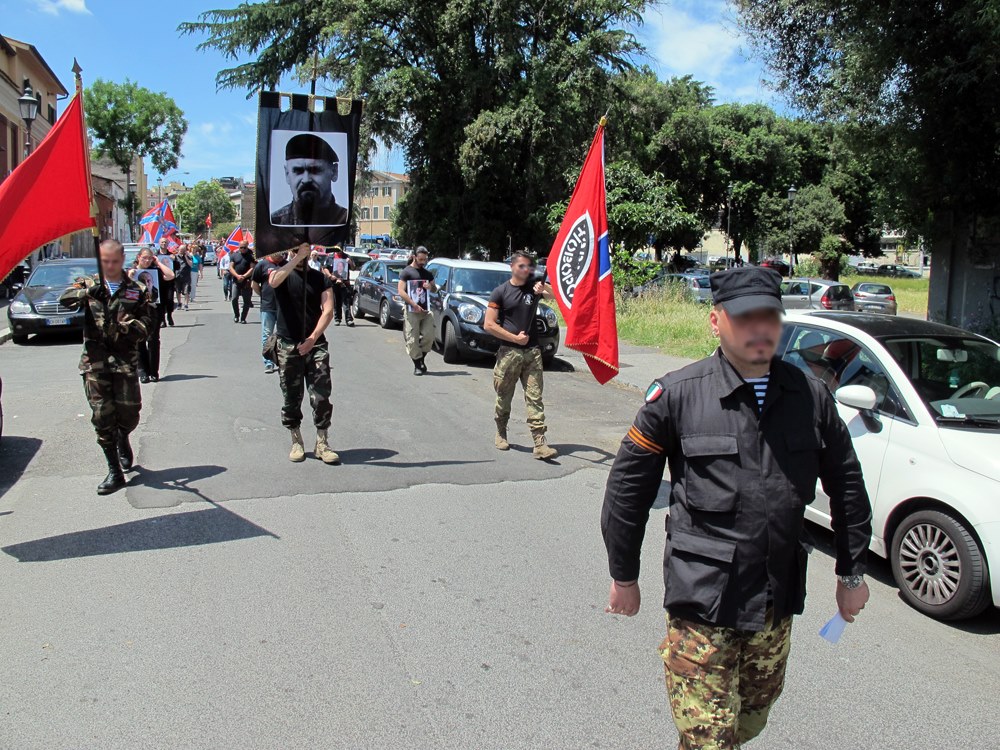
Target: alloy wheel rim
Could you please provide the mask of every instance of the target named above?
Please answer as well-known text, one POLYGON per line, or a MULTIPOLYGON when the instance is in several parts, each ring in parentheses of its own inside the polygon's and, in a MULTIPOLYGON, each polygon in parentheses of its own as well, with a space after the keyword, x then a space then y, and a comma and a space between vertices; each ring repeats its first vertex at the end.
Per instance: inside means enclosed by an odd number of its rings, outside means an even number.
POLYGON ((930 523, 922 523, 916 525, 908 531, 902 540, 899 552, 899 565, 905 585, 912 595, 925 604, 938 606, 948 603, 956 594, 961 580, 962 568, 958 549, 949 535, 942 528, 930 523))
POLYGON ((388 320, 388 307, 384 302, 380 310, 380 320, 384 325, 388 320))

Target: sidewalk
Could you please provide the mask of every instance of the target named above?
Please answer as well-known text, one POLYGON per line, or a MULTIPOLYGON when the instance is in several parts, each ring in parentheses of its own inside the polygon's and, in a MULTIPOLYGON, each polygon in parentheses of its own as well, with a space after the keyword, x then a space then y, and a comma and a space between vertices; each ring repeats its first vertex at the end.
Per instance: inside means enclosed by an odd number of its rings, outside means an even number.
MULTIPOLYGON (((693 362, 693 360, 667 355, 656 348, 635 346, 619 340, 619 360, 620 374, 610 382, 621 387, 635 389, 645 392, 653 380, 693 362)), ((589 369, 581 353, 561 345, 557 358, 570 362, 577 371, 589 373, 589 369)))

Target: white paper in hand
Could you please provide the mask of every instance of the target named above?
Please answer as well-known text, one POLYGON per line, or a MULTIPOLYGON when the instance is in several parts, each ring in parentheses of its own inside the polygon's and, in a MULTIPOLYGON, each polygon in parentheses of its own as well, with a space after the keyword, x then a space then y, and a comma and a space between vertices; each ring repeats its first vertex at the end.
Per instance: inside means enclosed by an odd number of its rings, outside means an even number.
POLYGON ((819 631, 819 635, 826 640, 834 644, 838 643, 845 629, 847 623, 838 611, 819 631))

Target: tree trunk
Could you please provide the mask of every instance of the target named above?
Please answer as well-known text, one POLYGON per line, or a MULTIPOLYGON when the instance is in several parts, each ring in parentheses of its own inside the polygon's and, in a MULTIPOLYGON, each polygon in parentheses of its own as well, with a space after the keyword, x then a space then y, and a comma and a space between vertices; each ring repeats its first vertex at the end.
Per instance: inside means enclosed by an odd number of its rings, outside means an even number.
POLYGON ((840 259, 840 255, 829 258, 820 259, 821 278, 836 282, 839 281, 840 259))
POLYGON ((1000 224, 999 220, 973 216, 960 211, 955 211, 941 216, 939 225, 935 227, 935 238, 933 245, 928 306, 928 319, 979 332, 996 334, 1000 329, 1000 224))

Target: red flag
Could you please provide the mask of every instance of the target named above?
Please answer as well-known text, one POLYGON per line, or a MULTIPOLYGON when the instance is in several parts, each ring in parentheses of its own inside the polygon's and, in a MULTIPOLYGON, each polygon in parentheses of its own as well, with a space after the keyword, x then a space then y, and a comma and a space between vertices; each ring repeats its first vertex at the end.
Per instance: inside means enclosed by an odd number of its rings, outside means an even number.
POLYGON ((210 212, 206 218, 206 227, 209 229, 213 228, 212 227, 212 220, 210 212))
POLYGON ((604 130, 606 120, 602 118, 548 259, 547 268, 556 299, 566 324, 565 344, 570 348, 580 351, 596 379, 603 385, 619 373, 618 344, 615 303, 607 222, 604 164, 604 130))
POLYGON ((77 95, 50 131, 34 150, 0 185, 0 279, 6 277, 12 269, 35 249, 66 234, 96 226, 91 211, 92 193, 81 97, 77 95))

